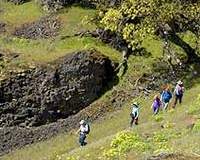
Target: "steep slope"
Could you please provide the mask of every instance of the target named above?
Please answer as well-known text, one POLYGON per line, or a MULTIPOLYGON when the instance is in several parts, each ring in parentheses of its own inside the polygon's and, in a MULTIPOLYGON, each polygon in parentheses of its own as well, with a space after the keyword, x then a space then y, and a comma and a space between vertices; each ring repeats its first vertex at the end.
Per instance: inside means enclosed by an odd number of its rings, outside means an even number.
MULTIPOLYGON (((193 159, 200 159, 198 157, 200 144, 199 143, 199 130, 192 129, 192 126, 197 123, 197 119, 199 115, 200 108, 196 105, 197 101, 197 96, 200 92, 200 85, 196 85, 191 89, 187 90, 184 97, 184 101, 182 105, 178 105, 176 109, 161 113, 157 116, 152 116, 150 105, 151 103, 151 96, 147 98, 142 97, 138 100, 142 105, 139 125, 129 129, 129 121, 130 101, 125 104, 123 108, 111 114, 109 114, 103 119, 95 122, 91 124, 92 131, 88 138, 88 144, 85 148, 80 148, 77 143, 77 135, 73 133, 66 135, 62 135, 46 142, 31 146, 22 150, 17 151, 2 158, 6 160, 11 159, 13 160, 18 159, 28 159, 32 160, 37 159, 54 159, 56 160, 61 159, 66 160, 71 158, 68 157, 74 157, 74 159, 86 160, 101 159, 115 159, 115 152, 110 152, 112 148, 110 144, 116 136, 117 132, 136 134, 144 138, 144 145, 153 145, 153 148, 143 151, 138 148, 132 148, 116 156, 120 159, 141 159, 145 159, 145 157, 149 157, 153 154, 157 154, 162 153, 167 155, 167 153, 182 154, 182 157, 193 157, 193 159), (152 139, 156 133, 158 142, 156 142, 152 139), (196 112, 190 113, 193 108, 196 108, 196 112), (103 156, 107 152, 107 158, 103 156), (31 152, 32 157, 28 157, 31 152), (163 137, 166 141, 162 141, 163 137)), ((181 156, 176 158, 181 160, 181 156)))
MULTIPOLYGON (((58 120, 57 122, 39 127, 31 127, 38 124, 27 123, 28 117, 21 121, 24 117, 18 117, 21 127, 16 127, 0 128, 1 148, 6 148, 10 153, 0 158, 3 159, 37 160, 40 159, 53 160, 66 159, 70 160, 79 159, 81 160, 94 159, 177 159, 182 157, 182 159, 198 159, 199 152, 199 123, 197 120, 199 116, 198 100, 195 98, 199 91, 199 82, 194 80, 199 79, 200 68, 198 63, 190 64, 184 63, 185 55, 184 49, 174 43, 169 42, 167 52, 164 48, 165 44, 162 38, 147 36, 143 41, 141 50, 132 53, 129 57, 127 63, 122 62, 118 75, 108 86, 109 91, 101 90, 106 93, 102 95, 98 95, 99 99, 89 105, 97 95, 90 92, 95 90, 91 82, 85 92, 78 94, 72 90, 69 96, 73 95, 75 104, 83 104, 84 109, 72 116, 68 116, 68 112, 73 114, 73 110, 62 110, 66 119, 58 120), (178 79, 183 79, 186 89, 186 93, 183 105, 174 110, 152 117, 152 115, 150 107, 153 95, 160 92, 163 86, 169 83, 172 89, 178 79), (85 119, 88 117, 92 125, 92 131, 88 139, 88 145, 84 148, 79 147, 77 141, 77 137, 71 129, 75 129, 81 119, 85 119), (130 106, 133 99, 141 102, 141 114, 139 126, 129 129, 129 118, 130 106), (17 148, 31 143, 40 141, 46 139, 50 139, 45 141, 28 146, 23 149, 9 151, 12 148, 17 148), (87 92, 92 97, 92 101, 87 100, 87 92), (165 56, 172 53, 172 57, 171 61, 165 56), (25 127, 24 122, 26 122, 31 128, 25 127), (86 101, 82 101, 81 97, 86 97, 86 101), (191 110, 187 109, 191 104, 191 110), (196 101, 193 105, 192 101, 196 101)), ((41 65, 48 68, 49 64, 64 56, 68 57, 70 53, 77 51, 94 48, 110 58, 111 60, 119 62, 122 57, 120 53, 110 46, 121 49, 121 37, 115 34, 107 32, 97 32, 94 18, 96 14, 96 10, 87 7, 73 6, 64 9, 53 15, 42 11, 40 7, 33 0, 21 5, 16 5, 0 0, 0 79, 4 79, 4 86, 7 86, 5 80, 7 77, 19 74, 19 78, 24 70, 36 68, 41 65), (98 35, 91 38, 93 32, 98 35), (110 45, 105 45, 102 41, 108 44, 110 45)), ((27 93, 29 82, 33 89, 34 93, 49 88, 53 92, 52 97, 56 99, 54 91, 63 93, 63 90, 52 84, 54 80, 51 76, 58 78, 55 68, 52 68, 53 72, 47 72, 42 69, 42 75, 36 86, 32 86, 32 81, 28 81, 24 90, 20 92, 21 103, 17 103, 24 109, 30 110, 23 103, 25 100, 23 94, 27 93), (43 88, 41 82, 43 78, 48 81, 50 78, 50 83, 46 82, 43 88)), ((52 122, 52 118, 51 113, 54 116, 60 112, 59 104, 63 105, 63 98, 55 100, 57 108, 52 113, 52 105, 55 101, 50 99, 50 104, 44 106, 48 109, 41 113, 47 113, 48 122, 52 122)), ((182 39, 194 48, 198 48, 197 43, 199 38, 194 34, 188 31, 178 35, 182 39)), ((65 69, 70 72, 70 68, 76 69, 76 59, 72 66, 65 64, 59 68, 65 74, 65 69)), ((85 61, 81 64, 80 68, 86 65, 89 69, 85 76, 90 75, 90 71, 94 69, 90 64, 85 61)), ((16 92, 15 87, 11 88, 9 92, 1 93, 1 96, 5 94, 11 95, 16 92)), ((96 72, 94 79, 102 81, 101 73, 96 72)), ((36 97, 42 97, 49 102, 49 92, 46 95, 40 94, 36 97)), ((21 113, 14 99, 13 103, 16 108, 13 112, 21 113)), ((88 78, 82 78, 80 82, 87 83, 88 78)), ((84 67, 76 72, 79 76, 82 72, 84 67)), ((46 114, 38 118, 44 124, 43 118, 46 114)), ((71 77, 65 78, 61 77, 64 81, 68 81, 71 77)), ((110 0, 114 4, 122 1, 110 0)), ((73 85, 79 85, 77 78, 73 85)), ((0 97, 1 102, 5 101, 5 97, 0 97)), ((13 121, 8 117, 5 121, 13 121)), ((53 121, 59 119, 60 117, 53 118, 53 121)), ((29 78, 35 75, 31 73, 29 78)), ((14 86, 19 84, 14 82, 14 86)), ((126 22, 132 23, 132 20, 126 22)), ((32 101, 27 103, 31 105, 32 101)))

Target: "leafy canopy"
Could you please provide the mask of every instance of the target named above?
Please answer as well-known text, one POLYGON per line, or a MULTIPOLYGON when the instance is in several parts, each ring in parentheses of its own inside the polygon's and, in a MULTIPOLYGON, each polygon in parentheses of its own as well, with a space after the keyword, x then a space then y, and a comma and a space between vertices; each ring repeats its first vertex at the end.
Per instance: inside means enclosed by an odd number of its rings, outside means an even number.
POLYGON ((100 14, 101 20, 100 22, 103 27, 108 30, 119 33, 128 42, 129 46, 134 50, 140 48, 141 43, 147 36, 151 35, 153 36, 158 35, 158 30, 163 27, 167 26, 174 32, 182 32, 187 30, 191 30, 193 32, 198 35, 200 26, 200 2, 193 0, 134 0, 124 0, 119 7, 115 8, 110 8, 105 12, 100 14))

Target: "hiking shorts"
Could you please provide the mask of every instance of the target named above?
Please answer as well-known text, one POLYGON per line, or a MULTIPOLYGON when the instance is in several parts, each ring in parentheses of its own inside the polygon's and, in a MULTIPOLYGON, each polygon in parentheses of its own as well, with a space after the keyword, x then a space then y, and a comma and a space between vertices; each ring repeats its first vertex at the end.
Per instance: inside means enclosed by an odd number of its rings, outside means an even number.
POLYGON ((137 126, 138 124, 138 118, 135 118, 135 117, 132 113, 130 114, 131 118, 131 123, 130 121, 131 127, 134 122, 137 126))

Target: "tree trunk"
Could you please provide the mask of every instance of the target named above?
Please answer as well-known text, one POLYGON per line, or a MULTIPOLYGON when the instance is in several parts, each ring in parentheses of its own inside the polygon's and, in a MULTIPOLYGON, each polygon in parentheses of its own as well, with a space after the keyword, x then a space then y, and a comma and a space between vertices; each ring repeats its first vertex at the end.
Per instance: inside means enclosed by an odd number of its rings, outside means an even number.
POLYGON ((184 50, 187 55, 188 59, 187 62, 190 63, 196 62, 200 62, 200 58, 196 53, 195 49, 194 49, 187 43, 181 39, 178 35, 174 33, 170 33, 168 36, 168 39, 175 44, 179 46, 184 50))

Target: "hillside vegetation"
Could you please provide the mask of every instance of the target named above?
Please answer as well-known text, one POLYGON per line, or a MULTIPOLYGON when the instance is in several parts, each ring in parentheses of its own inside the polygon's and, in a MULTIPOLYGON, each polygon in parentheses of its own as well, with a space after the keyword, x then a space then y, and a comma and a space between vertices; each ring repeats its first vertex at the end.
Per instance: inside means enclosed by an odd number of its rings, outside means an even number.
POLYGON ((152 116, 150 105, 152 97, 137 99, 141 104, 141 115, 139 125, 130 129, 129 126, 130 101, 125 104, 122 109, 106 116, 104 119, 98 120, 91 124, 92 131, 88 138, 88 144, 85 148, 80 148, 77 143, 77 136, 73 130, 70 134, 66 134, 58 136, 45 142, 39 143, 13 153, 2 158, 6 160, 13 159, 11 160, 19 159, 23 160, 28 159, 32 160, 41 159, 53 159, 57 160, 61 159, 65 160, 72 159, 88 160, 99 159, 143 159, 152 155, 156 155, 160 153, 166 153, 182 154, 186 156, 190 155, 194 159, 198 159, 200 143, 199 142, 199 124, 198 120, 199 116, 199 85, 195 85, 193 89, 187 90, 184 99, 184 104, 180 106, 179 104, 175 110, 170 110, 165 113, 161 113, 156 116, 152 116))
MULTIPOLYGON (((0 135, 5 143, 12 147, 9 152, 7 146, 2 146, 0 159, 7 160, 132 160, 136 159, 155 160, 200 160, 200 81, 199 76, 200 71, 199 60, 200 6, 199 1, 169 0, 111 0, 107 1, 103 0, 66 1, 62 0, 20 1, 20 2, 0 0, 0 80, 6 81, 9 77, 14 78, 16 74, 20 77, 26 70, 39 70, 42 66, 44 70, 49 70, 43 75, 51 75, 55 65, 67 57, 78 51, 81 53, 87 50, 94 51, 102 54, 111 60, 114 65, 122 65, 116 72, 116 76, 113 81, 108 83, 95 100, 87 100, 91 103, 84 109, 66 119, 57 119, 52 123, 34 127, 15 126, 17 130, 27 133, 34 133, 37 140, 29 141, 21 146, 11 145, 13 137, 9 137, 13 127, 8 126, 0 128, 0 135), (169 85, 172 91, 179 78, 184 81, 185 92, 182 105, 178 105, 175 109, 171 109, 172 103, 167 111, 162 111, 156 116, 152 115, 151 105, 154 94, 159 94, 165 85, 169 85), (89 117, 91 131, 87 140, 88 144, 84 147, 80 147, 78 143, 78 137, 75 133, 80 119, 89 117), (129 127, 131 105, 135 100, 141 104, 139 126, 129 127), (124 65, 123 50, 127 57, 127 65, 124 65), (52 129, 51 125, 56 127, 52 129)), ((37 90, 34 80, 31 85, 37 90)), ((86 57, 85 63, 91 67, 86 57)), ((26 141, 22 134, 22 140, 26 141)), ((80 68, 86 67, 82 64, 80 68)))

